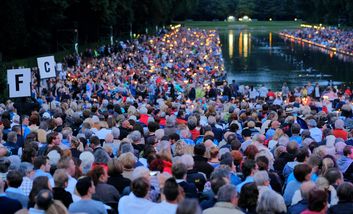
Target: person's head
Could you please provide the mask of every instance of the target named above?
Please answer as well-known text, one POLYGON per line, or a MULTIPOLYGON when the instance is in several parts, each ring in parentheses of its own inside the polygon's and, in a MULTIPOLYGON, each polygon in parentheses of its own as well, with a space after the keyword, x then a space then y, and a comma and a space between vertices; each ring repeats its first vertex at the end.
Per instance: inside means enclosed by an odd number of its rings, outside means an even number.
POLYGON ((251 137, 251 130, 247 129, 243 129, 241 133, 244 138, 248 138, 251 137))
POLYGON ((300 162, 304 162, 309 156, 309 152, 307 148, 303 147, 304 148, 300 148, 297 153, 296 158, 297 161, 300 162))
POLYGON ((123 167, 120 161, 116 158, 113 158, 109 160, 107 166, 108 164, 108 174, 109 176, 113 176, 121 174, 123 171, 123 167))
POLYGON ((133 153, 129 152, 125 153, 124 153, 119 156, 118 160, 122 163, 124 171, 125 170, 130 170, 134 168, 135 167, 136 159, 136 158, 133 153))
POLYGON ((131 188, 132 191, 135 196, 139 198, 145 198, 150 188, 150 182, 145 177, 141 177, 132 181, 131 188))
POLYGON ((269 166, 269 161, 267 157, 265 156, 259 156, 257 157, 256 158, 256 163, 258 167, 259 170, 263 170, 267 171, 269 166))
POLYGON ((235 186, 230 184, 226 184, 219 188, 217 195, 217 201, 220 202, 229 202, 236 206, 238 205, 238 198, 236 188, 235 186))
POLYGON ((21 162, 19 169, 19 171, 23 174, 21 175, 26 176, 30 178, 31 178, 34 173, 34 169, 33 171, 34 167, 33 164, 32 164, 28 162, 21 162))
POLYGON ((108 179, 108 174, 104 168, 103 166, 97 165, 92 169, 92 170, 88 172, 88 176, 90 176, 91 177, 93 181, 95 186, 99 183, 106 183, 108 179))
POLYGON ((195 144, 194 151, 194 155, 203 156, 204 156, 205 152, 206 152, 206 148, 204 144, 197 144, 196 146, 195 144))
POLYGON ((57 200, 53 200, 53 201, 50 205, 46 211, 46 214, 68 214, 68 211, 64 204, 61 201, 57 200))
POLYGON ((173 203, 171 202, 176 202, 179 195, 179 188, 178 184, 174 178, 170 178, 166 180, 163 189, 163 194, 165 195, 167 202, 173 203))
POLYGON ((331 168, 329 169, 328 169, 324 175, 324 176, 328 181, 330 185, 337 185, 341 184, 344 180, 343 179, 343 175, 341 171, 337 168, 331 168))
POLYGON ((301 195, 304 200, 308 200, 309 192, 316 187, 315 183, 311 181, 306 181, 302 183, 300 189, 301 195))
POLYGON ((242 166, 242 170, 244 177, 253 176, 256 171, 256 162, 253 160, 245 160, 242 166))
POLYGON ((173 176, 177 179, 184 179, 186 175, 187 171, 187 168, 185 164, 183 163, 177 163, 173 164, 172 168, 172 172, 173 176))
POLYGON ((299 135, 301 128, 299 124, 295 123, 291 125, 293 126, 291 128, 292 134, 299 135))
POLYGON ((47 137, 47 144, 50 145, 56 146, 60 145, 61 141, 60 137, 58 132, 52 132, 48 134, 47 137))
POLYGON ((294 167, 294 171, 293 171, 295 179, 299 182, 308 181, 310 180, 312 168, 307 164, 299 164, 294 167))
POLYGON ((351 159, 353 159, 353 146, 349 145, 348 145, 344 147, 343 151, 343 155, 350 158, 351 159))
POLYGON ((95 148, 99 146, 101 146, 100 139, 96 136, 91 136, 90 139, 90 144, 95 148))
POLYGON ((180 157, 180 161, 185 164, 188 170, 192 169, 194 166, 194 161, 193 157, 189 154, 185 154, 180 157))
POLYGON ((9 171, 6 177, 7 181, 7 185, 10 187, 16 188, 20 187, 23 180, 22 176, 20 172, 16 170, 13 170, 9 171))
POLYGON ((69 180, 67 173, 65 169, 57 169, 54 174, 53 179, 54 177, 54 181, 55 187, 66 188, 68 183, 68 178, 69 180))
POLYGON ((36 195, 35 200, 36 207, 41 210, 45 210, 46 211, 53 202, 53 195, 51 191, 46 189, 40 191, 38 191, 40 192, 36 195))
POLYGON ((270 184, 270 179, 267 171, 263 170, 259 171, 257 171, 254 175, 254 180, 257 186, 269 186, 270 184))
POLYGON ((327 208, 327 200, 328 196, 326 192, 326 191, 317 188, 313 188, 309 193, 308 200, 308 209, 311 211, 321 212, 327 208))
POLYGON ((353 202, 353 184, 349 182, 344 182, 338 186, 337 190, 337 194, 339 201, 344 202, 353 202))
POLYGON ((254 160, 257 153, 259 152, 257 147, 254 145, 249 145, 244 152, 244 154, 247 158, 248 159, 254 160))
POLYGON ((229 182, 230 181, 225 178, 227 177, 215 176, 209 181, 211 181, 211 185, 212 193, 213 191, 214 195, 217 195, 218 194, 219 188, 229 183, 229 182))
POLYGON ((286 213, 287 209, 283 197, 274 191, 269 189, 265 191, 261 194, 257 204, 256 211, 258 213, 286 213))
POLYGON ((41 190, 45 189, 49 190, 51 189, 48 177, 46 176, 37 176, 33 181, 33 183, 31 191, 29 195, 29 197, 30 201, 34 202, 35 201, 35 197, 41 190))
POLYGON ((176 214, 201 214, 202 212, 201 208, 200 207, 199 202, 195 199, 184 199, 183 201, 179 203, 178 208, 177 206, 176 214))
POLYGON ((67 173, 71 176, 74 176, 75 174, 76 167, 74 162, 72 158, 70 157, 65 157, 61 158, 58 162, 57 167, 59 169, 65 169, 67 173))
POLYGON ((258 199, 259 192, 255 182, 249 182, 251 183, 247 183, 242 186, 239 198, 238 205, 239 207, 243 208, 247 208, 256 207, 258 199))
POLYGON ((86 196, 90 196, 95 193, 95 186, 93 182, 91 177, 87 176, 80 178, 77 181, 76 185, 76 189, 78 193, 81 197, 86 196))
POLYGON ((13 131, 12 131, 8 133, 7 138, 7 142, 12 143, 16 143, 17 139, 17 133, 13 131))
POLYGON ((49 172, 50 170, 50 163, 49 159, 45 156, 39 156, 35 158, 34 161, 33 166, 34 164, 34 169, 36 170, 40 169, 46 172, 49 172))

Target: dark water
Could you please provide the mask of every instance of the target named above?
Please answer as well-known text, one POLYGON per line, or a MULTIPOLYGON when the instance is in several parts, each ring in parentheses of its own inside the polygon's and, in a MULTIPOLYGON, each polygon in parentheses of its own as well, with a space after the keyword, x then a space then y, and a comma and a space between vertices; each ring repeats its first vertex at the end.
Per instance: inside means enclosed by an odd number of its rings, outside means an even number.
POLYGON ((278 89, 282 86, 283 82, 287 82, 290 87, 306 85, 309 81, 313 83, 318 82, 321 86, 328 85, 330 79, 335 85, 342 84, 353 85, 353 58, 348 56, 338 55, 332 52, 323 50, 319 48, 284 40, 278 34, 270 32, 262 32, 231 30, 219 31, 222 44, 224 61, 228 79, 230 81, 234 79, 240 84, 258 85, 263 84, 273 89, 278 89))

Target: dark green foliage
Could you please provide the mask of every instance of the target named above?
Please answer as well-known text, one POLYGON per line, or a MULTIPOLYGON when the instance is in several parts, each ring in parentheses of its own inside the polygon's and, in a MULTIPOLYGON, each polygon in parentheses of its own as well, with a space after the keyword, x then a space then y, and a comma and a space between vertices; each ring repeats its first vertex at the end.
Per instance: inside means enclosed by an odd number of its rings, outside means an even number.
POLYGON ((238 17, 247 15, 254 19, 265 20, 271 19, 276 20, 292 20, 296 17, 305 21, 318 23, 353 25, 353 0, 347 0, 2 0, 0 8, 0 50, 3 60, 8 61, 13 59, 62 51, 72 50, 75 34, 74 29, 78 29, 78 37, 80 46, 99 41, 110 35, 112 29, 115 36, 127 36, 132 28, 134 33, 142 33, 146 28, 153 29, 157 26, 167 25, 173 20, 183 20, 187 19, 200 20, 224 20, 230 15, 238 17))

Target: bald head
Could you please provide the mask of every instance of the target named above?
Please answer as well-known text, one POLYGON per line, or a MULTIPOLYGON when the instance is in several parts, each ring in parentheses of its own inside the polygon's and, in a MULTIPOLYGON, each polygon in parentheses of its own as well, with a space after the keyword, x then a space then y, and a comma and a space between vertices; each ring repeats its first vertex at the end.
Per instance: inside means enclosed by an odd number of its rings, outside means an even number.
POLYGON ((280 127, 281 123, 278 121, 273 121, 271 124, 271 128, 276 129, 280 127))
POLYGON ((303 199, 308 200, 309 193, 312 189, 316 187, 315 183, 311 181, 305 181, 307 182, 303 182, 300 188, 300 191, 303 199))

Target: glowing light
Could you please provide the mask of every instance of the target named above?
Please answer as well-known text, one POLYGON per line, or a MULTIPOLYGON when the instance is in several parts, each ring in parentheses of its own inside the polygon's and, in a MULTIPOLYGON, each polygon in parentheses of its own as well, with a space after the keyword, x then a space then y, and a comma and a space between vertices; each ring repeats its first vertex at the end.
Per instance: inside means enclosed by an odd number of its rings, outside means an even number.
POLYGON ((230 30, 229 33, 228 37, 229 47, 229 57, 232 58, 233 56, 233 52, 234 48, 233 44, 234 46, 234 34, 233 30, 230 30))

